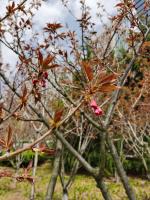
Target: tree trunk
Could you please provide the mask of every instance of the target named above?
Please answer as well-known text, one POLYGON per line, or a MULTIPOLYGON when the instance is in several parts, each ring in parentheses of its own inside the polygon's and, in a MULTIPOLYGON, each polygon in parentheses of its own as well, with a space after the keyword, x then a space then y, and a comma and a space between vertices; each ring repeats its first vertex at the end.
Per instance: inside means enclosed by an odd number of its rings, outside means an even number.
POLYGON ((54 163, 52 174, 47 190, 47 192, 45 200, 52 200, 53 198, 53 196, 57 180, 58 174, 59 174, 60 166, 61 154, 62 148, 62 144, 59 139, 58 141, 57 139, 56 148, 57 154, 55 158, 54 163))
POLYGON ((105 184, 103 180, 104 176, 104 172, 106 159, 106 149, 105 145, 106 141, 106 133, 104 132, 99 135, 100 139, 100 149, 99 156, 100 154, 99 159, 99 173, 98 177, 95 178, 95 179, 97 183, 97 187, 100 189, 104 199, 106 200, 110 200, 112 199, 105 184))
MULTIPOLYGON (((38 160, 38 153, 36 150, 34 160, 34 164, 32 176, 35 177, 37 168, 38 160)), ((34 200, 35 198, 35 185, 33 182, 31 189, 30 200, 34 200)))
POLYGON ((95 176, 95 180, 97 184, 97 186, 100 190, 102 194, 104 199, 107 200, 112 200, 112 199, 106 186, 102 179, 96 178, 95 176))
POLYGON ((118 175, 119 175, 121 180, 123 184, 127 195, 129 199, 130 200, 136 200, 136 198, 133 190, 129 182, 128 178, 124 169, 120 160, 120 159, 116 150, 116 148, 111 138, 108 135, 107 140, 107 142, 111 153, 117 169, 118 175))
POLYGON ((106 161, 106 149, 105 145, 106 141, 106 133, 104 132, 99 134, 100 139, 100 143, 99 158, 99 175, 100 181, 104 176, 104 172, 106 161))
MULTIPOLYGON (((12 164, 14 168, 16 168, 15 173, 15 177, 17 177, 18 177, 19 173, 20 166, 22 162, 21 161, 20 155, 21 156, 20 154, 16 156, 16 165, 15 167, 15 162, 13 165, 13 160, 11 164, 12 164)), ((14 179, 13 188, 16 188, 17 180, 16 178, 14 179)))
POLYGON ((149 181, 150 179, 150 170, 149 170, 146 162, 143 156, 141 156, 142 161, 145 169, 146 175, 146 177, 149 181))
MULTIPOLYGON (((17 165, 16 168, 15 173, 15 177, 17 177, 18 177, 20 166, 17 165)), ((17 179, 15 178, 13 183, 13 187, 15 190, 17 183, 17 179)))
MULTIPOLYGON (((111 200, 111 198, 105 184, 102 179, 99 179, 99 171, 96 169, 92 167, 91 166, 78 152, 74 149, 62 135, 58 130, 55 133, 56 137, 60 139, 63 144, 77 159, 84 167, 93 177, 96 181, 98 185, 98 187, 102 193, 103 196, 105 200, 111 200)), ((49 200, 51 199, 47 199, 45 200, 49 200)))
POLYGON ((68 193, 67 189, 64 189, 63 191, 63 195, 62 200, 68 200, 69 198, 68 197, 68 193))

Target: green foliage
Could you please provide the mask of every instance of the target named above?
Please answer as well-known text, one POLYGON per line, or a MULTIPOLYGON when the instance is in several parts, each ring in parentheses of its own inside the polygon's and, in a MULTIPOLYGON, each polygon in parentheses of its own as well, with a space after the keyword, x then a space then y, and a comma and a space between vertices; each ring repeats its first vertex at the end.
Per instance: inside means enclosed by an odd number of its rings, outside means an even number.
MULTIPOLYGON (((23 165, 27 166, 30 161, 30 160, 34 159, 35 152, 34 154, 34 152, 30 150, 30 151, 23 152, 23 161, 22 165, 25 166, 23 165)), ((38 164, 41 164, 48 160, 50 157, 49 158, 46 154, 42 153, 39 153, 38 158, 38 164)))
MULTIPOLYGON (((133 158, 129 160, 130 159, 126 159, 125 154, 124 156, 123 149, 122 138, 118 138, 118 140, 116 140, 115 145, 119 155, 120 155, 121 160, 123 163, 125 169, 128 174, 133 175, 131 174, 138 176, 145 176, 146 174, 144 166, 141 160, 142 159, 133 158)), ((97 139, 93 141, 90 144, 89 148, 85 152, 83 155, 90 165, 94 167, 98 167, 99 163, 99 142, 97 139)), ((108 177, 113 176, 115 175, 115 171, 116 169, 115 164, 109 151, 108 149, 106 152, 105 175, 108 177)), ((68 151, 65 152, 66 156, 64 158, 65 164, 65 168, 66 172, 70 172, 73 166, 74 160, 74 156, 73 158, 72 154, 68 153, 68 151)), ((150 169, 150 159, 149 159, 145 157, 145 160, 147 164, 148 169, 150 169)), ((75 146, 79 143, 74 143, 74 147, 75 146)), ((145 138, 146 141, 150 139, 149 138, 145 138)), ((75 137, 74 140, 72 141, 75 141, 75 137)), ((82 170, 81 171, 82 173, 82 170)))
POLYGON ((88 157, 89 158, 87 158, 89 163, 94 167, 97 167, 99 162, 99 156, 97 152, 98 151, 91 151, 90 153, 89 151, 88 157))
MULTIPOLYGON (((123 165, 127 173, 131 175, 141 176, 145 176, 146 174, 142 161, 139 159, 129 159, 131 160, 124 159, 124 155, 120 156, 123 158, 123 165)), ((115 172, 115 166, 114 162, 110 153, 107 153, 106 156, 105 174, 107 177, 114 176, 115 172)), ((98 151, 95 150, 88 153, 88 156, 85 155, 86 160, 94 167, 98 167, 99 161, 99 156, 98 151)), ((70 169, 71 171, 73 165, 74 159, 71 154, 67 154, 65 161, 65 168, 66 172, 70 172, 70 169)), ((148 167, 150 170, 150 159, 146 158, 145 159, 148 167)))
POLYGON ((30 150, 31 151, 26 151, 22 153, 23 159, 23 163, 21 164, 26 165, 30 162, 30 159, 31 161, 34 157, 34 152, 30 150))
POLYGON ((138 160, 125 160, 124 163, 124 167, 127 172, 131 174, 131 173, 140 174, 142 172, 143 175, 143 169, 142 162, 138 160))
POLYGON ((70 172, 73 166, 74 160, 74 158, 70 153, 66 152, 65 155, 64 160, 65 164, 64 162, 65 171, 67 172, 70 172))
POLYGON ((115 171, 115 167, 114 162, 111 155, 108 153, 106 157, 106 170, 111 174, 109 175, 113 175, 115 171))
MULTIPOLYGON (((133 159, 131 160, 125 160, 124 163, 124 167, 128 174, 137 175, 145 175, 145 169, 143 165, 143 164, 140 159, 133 159)), ((147 158, 145 158, 148 168, 150 169, 150 160, 147 158)))
MULTIPOLYGON (((22 162, 21 166, 25 166, 24 167, 28 165, 29 162, 33 159, 34 159, 34 157, 35 153, 33 151, 29 150, 30 151, 26 151, 22 153, 23 158, 23 162, 22 162)), ((39 153, 38 160, 38 164, 41 164, 45 162, 49 159, 53 159, 54 158, 50 157, 43 153, 39 153)), ((8 167, 12 166, 9 160, 4 160, 6 161, 1 161, 0 164, 2 166, 8 166, 8 167)), ((13 159, 15 159, 14 157, 13 159)))

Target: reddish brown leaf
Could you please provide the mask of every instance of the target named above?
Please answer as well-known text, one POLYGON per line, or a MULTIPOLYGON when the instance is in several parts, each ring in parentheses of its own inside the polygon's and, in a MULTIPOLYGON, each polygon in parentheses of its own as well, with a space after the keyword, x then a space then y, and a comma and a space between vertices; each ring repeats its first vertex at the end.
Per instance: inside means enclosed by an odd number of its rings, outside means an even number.
POLYGON ((47 69, 52 69, 58 67, 59 67, 61 66, 57 64, 54 64, 46 66, 49 68, 47 69))
POLYGON ((63 114, 63 110, 62 109, 57 111, 56 111, 54 115, 54 122, 56 123, 60 121, 63 114))
POLYGON ((15 3, 13 1, 12 4, 7 6, 6 8, 8 12, 8 14, 12 14, 15 10, 15 3))
POLYGON ((42 71, 55 68, 58 67, 59 67, 59 65, 55 63, 53 63, 55 57, 51 55, 48 55, 43 61, 42 66, 41 64, 42 70, 42 71))
POLYGON ((116 76, 116 74, 112 74, 110 75, 105 75, 101 78, 99 83, 101 84, 112 83, 115 81, 116 81, 117 74, 116 76))
POLYGON ((48 65, 54 60, 54 56, 50 55, 48 55, 47 58, 45 58, 43 62, 43 66, 47 66, 48 65))
POLYGON ((125 5, 124 3, 119 3, 114 6, 116 7, 121 7, 125 5))
POLYGON ((27 88, 25 84, 23 91, 23 97, 26 97, 27 95, 27 88))
POLYGON ((98 90, 98 91, 103 92, 111 92, 119 88, 117 87, 119 86, 117 86, 110 84, 105 84, 101 86, 100 86, 98 90))
POLYGON ((5 140, 4 140, 0 138, 0 146, 4 148, 6 147, 5 140))
POLYGON ((46 148, 41 151, 41 152, 45 153, 49 155, 55 155, 56 151, 57 150, 53 149, 46 148))
POLYGON ((26 181, 29 181, 31 183, 35 182, 34 181, 33 176, 32 178, 29 174, 29 171, 32 169, 33 161, 31 160, 28 165, 27 168, 24 169, 24 173, 20 176, 15 177, 17 181, 21 181, 20 182, 28 180, 26 181))
POLYGON ((41 65, 43 64, 43 56, 41 52, 39 50, 38 54, 38 58, 40 66, 41 65))
POLYGON ((34 160, 30 160, 30 161, 26 169, 25 170, 25 174, 26 174, 32 169, 33 161, 34 160))
POLYGON ((20 110, 24 107, 26 106, 27 101, 28 97, 26 84, 23 89, 23 95, 22 93, 21 101, 20 110))
POLYGON ((1 138, 0 139, 0 147, 1 145, 3 149, 4 148, 6 151, 10 150, 11 147, 13 143, 12 138, 12 131, 10 126, 9 125, 8 130, 7 136, 5 140, 1 138))
POLYGON ((64 27, 59 23, 52 23, 54 24, 49 23, 46 25, 48 26, 43 29, 46 31, 52 31, 50 32, 55 33, 57 29, 64 27))
POLYGON ((17 181, 21 182, 25 180, 23 176, 19 176, 15 177, 17 181))
POLYGON ((15 177, 17 181, 22 182, 27 180, 28 182, 33 184, 34 182, 34 178, 30 176, 26 176, 22 175, 24 176, 19 176, 15 177))
POLYGON ((82 67, 83 67, 86 75, 89 81, 91 81, 93 78, 93 72, 91 67, 89 63, 85 61, 82 62, 82 67))

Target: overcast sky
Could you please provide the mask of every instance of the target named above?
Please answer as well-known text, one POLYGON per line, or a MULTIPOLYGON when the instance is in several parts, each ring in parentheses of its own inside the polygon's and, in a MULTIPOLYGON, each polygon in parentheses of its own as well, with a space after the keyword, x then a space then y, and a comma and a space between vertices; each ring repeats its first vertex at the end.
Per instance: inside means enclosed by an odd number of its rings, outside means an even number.
MULTIPOLYGON (((59 22, 64 24, 68 24, 72 29, 76 29, 75 21, 74 20, 70 15, 66 8, 63 7, 60 0, 51 0, 43 2, 42 5, 38 11, 36 13, 34 20, 35 27, 37 31, 41 29, 45 24, 46 23, 59 22)), ((99 2, 103 5, 107 12, 107 15, 103 15, 103 19, 106 24, 108 21, 108 16, 114 15, 115 11, 115 7, 116 3, 120 0, 98 0, 98 2, 99 2)), ((5 47, 2 47, 3 61, 6 62, 11 63, 13 66, 16 62, 16 56, 9 50, 5 47)), ((100 26, 100 22, 101 21, 96 18, 97 6, 97 1, 95 0, 85 0, 87 5, 91 8, 91 13, 92 17, 96 24, 100 26)), ((80 3, 79 5, 80 0, 70 0, 70 2, 69 6, 72 11, 73 15, 76 17, 80 17, 80 3)), ((0 15, 3 16, 8 0, 0 0, 0 15)), ((16 4, 19 0, 15 0, 16 4)))

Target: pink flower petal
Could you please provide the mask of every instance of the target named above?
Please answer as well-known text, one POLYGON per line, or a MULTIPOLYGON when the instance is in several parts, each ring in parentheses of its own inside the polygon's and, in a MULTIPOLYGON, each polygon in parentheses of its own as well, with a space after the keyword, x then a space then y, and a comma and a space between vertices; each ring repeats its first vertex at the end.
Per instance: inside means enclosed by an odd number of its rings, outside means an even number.
POLYGON ((90 104, 90 105, 93 109, 97 109, 98 108, 97 104, 95 100, 92 100, 90 104))
POLYGON ((97 104, 95 100, 92 100, 90 104, 90 106, 92 109, 92 110, 95 114, 95 115, 99 116, 103 115, 103 111, 97 104))
POLYGON ((94 113, 98 116, 104 115, 103 114, 103 112, 101 108, 99 107, 96 109, 95 109, 94 113))

